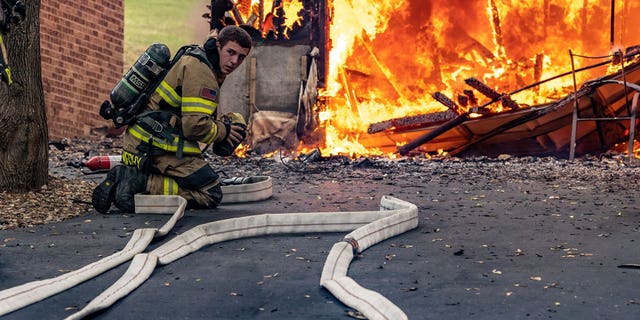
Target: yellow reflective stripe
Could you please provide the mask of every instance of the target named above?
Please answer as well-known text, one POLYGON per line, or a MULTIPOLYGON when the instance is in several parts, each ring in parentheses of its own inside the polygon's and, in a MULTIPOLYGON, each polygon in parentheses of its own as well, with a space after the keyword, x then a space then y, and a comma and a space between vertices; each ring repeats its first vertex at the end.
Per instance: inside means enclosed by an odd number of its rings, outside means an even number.
POLYGON ((168 177, 164 177, 163 182, 163 194, 166 195, 178 195, 178 188, 177 184, 173 178, 168 177))
POLYGON ((198 97, 182 97, 182 113, 202 113, 212 115, 215 111, 217 107, 217 103, 216 102, 198 97))
POLYGON ((163 99, 166 102, 171 106, 174 107, 179 107, 182 99, 170 85, 163 80, 160 84, 156 89, 155 92, 159 94, 163 99))
POLYGON ((203 143, 208 144, 212 143, 217 136, 218 134, 218 127, 216 123, 213 123, 210 131, 202 140, 203 143))
MULTIPOLYGON (((179 137, 173 134, 173 141, 168 141, 164 139, 156 137, 153 137, 153 141, 152 145, 166 151, 177 152, 178 148, 179 137)), ((140 140, 147 143, 149 142, 149 139, 152 135, 144 130, 143 128, 136 124, 134 124, 127 129, 128 133, 140 140)), ((198 144, 194 142, 184 141, 183 153, 192 154, 202 154, 198 144)))

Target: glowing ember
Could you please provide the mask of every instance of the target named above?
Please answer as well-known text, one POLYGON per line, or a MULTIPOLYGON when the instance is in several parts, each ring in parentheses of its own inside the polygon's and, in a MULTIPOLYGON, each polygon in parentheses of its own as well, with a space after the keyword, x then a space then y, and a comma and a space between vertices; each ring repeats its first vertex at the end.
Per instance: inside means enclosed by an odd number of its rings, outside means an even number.
MULTIPOLYGON (((614 29, 611 24, 609 2, 598 0, 570 1, 527 0, 447 1, 425 0, 329 0, 332 9, 330 37, 332 46, 326 88, 321 94, 327 101, 319 114, 325 137, 322 154, 371 155, 382 154, 374 140, 368 139, 365 146, 359 139, 366 134, 369 124, 395 118, 447 110, 430 96, 437 91, 454 98, 467 89, 464 80, 473 76, 500 93, 509 93, 525 86, 572 70, 569 51, 590 56, 606 56, 619 49, 640 43, 640 21, 631 14, 640 10, 640 3, 629 1, 617 1, 614 29)), ((573 90, 572 77, 566 76, 512 96, 521 106, 542 104, 563 96, 573 90)), ((578 74, 578 83, 607 72, 606 66, 578 74)), ((576 59, 577 69, 603 60, 576 59)), ((488 98, 479 96, 478 104, 488 103, 488 98)), ((407 141, 396 141, 399 146, 407 141)))

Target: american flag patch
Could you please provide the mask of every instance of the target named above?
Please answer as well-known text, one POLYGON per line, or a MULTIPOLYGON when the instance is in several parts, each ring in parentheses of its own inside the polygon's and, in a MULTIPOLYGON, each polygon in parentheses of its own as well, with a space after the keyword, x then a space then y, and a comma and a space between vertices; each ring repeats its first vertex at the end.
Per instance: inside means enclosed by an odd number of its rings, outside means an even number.
POLYGON ((200 94, 200 97, 204 98, 209 100, 216 101, 217 97, 217 92, 216 90, 205 87, 202 87, 200 94))

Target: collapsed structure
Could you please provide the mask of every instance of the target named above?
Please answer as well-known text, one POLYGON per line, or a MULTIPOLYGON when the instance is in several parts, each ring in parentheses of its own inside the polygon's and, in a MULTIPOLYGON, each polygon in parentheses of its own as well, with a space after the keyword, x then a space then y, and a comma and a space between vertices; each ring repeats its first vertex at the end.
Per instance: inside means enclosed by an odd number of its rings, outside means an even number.
MULTIPOLYGON (((395 142, 401 138, 410 142, 397 148, 398 153, 407 154, 419 147, 425 152, 447 151, 450 155, 485 155, 494 157, 500 154, 554 156, 569 158, 581 155, 606 152, 629 137, 628 145, 633 146, 637 98, 632 98, 640 92, 636 84, 640 83, 640 63, 636 61, 618 72, 585 82, 580 89, 554 102, 535 106, 520 106, 506 94, 499 94, 476 79, 466 79, 466 83, 489 98, 490 102, 482 106, 474 106, 464 113, 459 105, 440 93, 434 94, 434 98, 448 107, 450 111, 422 116, 395 119, 369 125, 369 133, 385 136, 389 141, 389 147, 395 148, 395 142), (499 113, 492 113, 487 107, 500 101, 506 110, 499 113)), ((473 91, 464 90, 469 94, 458 98, 461 104, 473 99, 473 91)), ((631 49, 624 59, 637 60, 636 53, 631 49)))
MULTIPOLYGON (((571 157, 609 151, 623 141, 627 143, 631 154, 634 139, 633 84, 639 83, 637 48, 631 47, 602 57, 594 64, 564 72, 579 56, 563 57, 553 66, 548 52, 566 51, 562 36, 571 38, 572 34, 558 35, 565 28, 581 37, 579 51, 601 51, 603 43, 614 47, 614 16, 621 16, 623 26, 631 26, 626 13, 633 11, 634 3, 611 8, 611 38, 589 31, 607 25, 607 21, 586 19, 609 9, 604 5, 583 4, 582 8, 566 7, 546 2, 542 7, 513 1, 478 3, 454 1, 445 5, 436 1, 404 1, 391 5, 371 1, 323 0, 238 1, 231 14, 237 22, 251 25, 257 29, 256 45, 243 67, 225 82, 221 103, 222 112, 239 112, 250 119, 249 148, 261 154, 281 149, 303 151, 318 147, 324 155, 340 153, 351 155, 435 154, 495 156, 501 154, 571 157), (515 95, 532 90, 525 100, 515 95), (437 21, 447 18, 450 23, 442 26, 437 21), (557 46, 550 51, 547 41, 557 46), (396 52, 393 40, 401 45, 396 52), (358 9, 370 4, 366 12, 358 9), (565 81, 551 82, 562 77, 565 81)), ((620 34, 633 39, 627 27, 620 34)))

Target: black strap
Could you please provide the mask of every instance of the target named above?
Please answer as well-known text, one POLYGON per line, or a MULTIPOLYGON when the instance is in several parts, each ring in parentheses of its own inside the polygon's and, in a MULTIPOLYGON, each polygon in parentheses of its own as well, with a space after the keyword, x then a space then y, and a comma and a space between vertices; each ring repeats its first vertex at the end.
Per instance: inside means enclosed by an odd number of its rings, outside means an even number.
MULTIPOLYGON (((170 141, 174 139, 174 135, 178 135, 178 143, 176 152, 177 158, 183 158, 183 152, 185 139, 182 133, 182 129, 179 122, 174 128, 169 125, 170 118, 175 115, 180 118, 182 116, 172 110, 164 110, 154 110, 142 112, 134 117, 136 124, 149 133, 158 138, 163 138, 170 141)), ((187 55, 195 57, 200 61, 204 63, 213 71, 215 71, 214 67, 208 59, 205 51, 197 45, 188 45, 180 48, 171 61, 170 65, 154 82, 149 88, 149 92, 154 92, 168 72, 183 55, 187 55)), ((149 138, 149 151, 154 148, 151 144, 153 138, 149 138)), ((229 133, 229 126, 227 126, 227 136, 229 133)))
MULTIPOLYGON (((183 157, 183 153, 185 141, 181 128, 179 124, 175 127, 170 127, 169 122, 172 116, 177 115, 169 111, 161 110, 156 110, 152 111, 148 111, 141 114, 137 117, 136 122, 145 131, 158 138, 164 138, 165 140, 172 141, 176 135, 178 138, 178 143, 176 152, 176 156, 180 159, 183 157)), ((149 154, 155 147, 152 146, 152 137, 149 138, 149 154)))
MULTIPOLYGON (((212 71, 217 72, 219 68, 215 68, 211 61, 208 59, 207 52, 198 46, 191 46, 190 48, 185 54, 195 57, 200 61, 206 64, 212 71)), ((213 50, 217 50, 217 46, 216 48, 213 50)))

